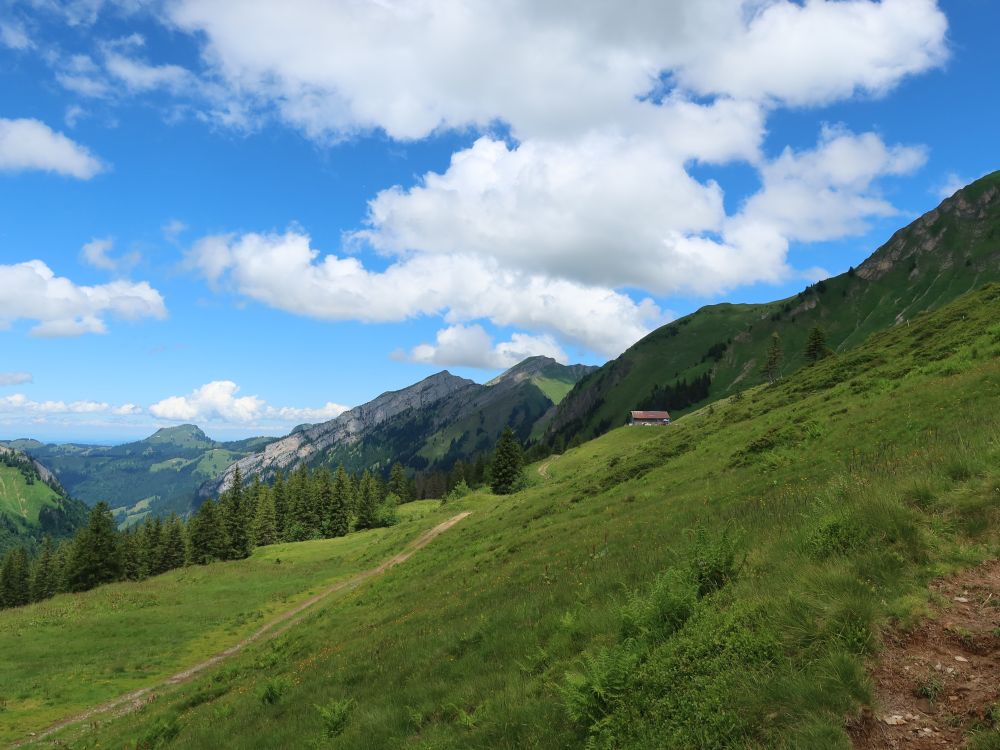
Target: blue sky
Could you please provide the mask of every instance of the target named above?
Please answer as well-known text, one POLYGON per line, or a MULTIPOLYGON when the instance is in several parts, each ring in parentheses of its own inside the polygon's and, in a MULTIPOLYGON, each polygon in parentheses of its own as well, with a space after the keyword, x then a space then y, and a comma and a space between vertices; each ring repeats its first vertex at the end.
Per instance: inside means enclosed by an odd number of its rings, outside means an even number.
POLYGON ((947 191, 999 167, 996 31, 1000 8, 988 0, 896 0, 792 3, 788 0, 717 0, 655 4, 487 2, 340 3, 197 0, 13 0, 0 13, 0 436, 112 442, 144 436, 159 427, 193 420, 218 438, 283 433, 298 422, 318 421, 444 368, 482 382, 524 356, 547 353, 564 361, 602 363, 663 322, 713 302, 773 300, 862 261, 897 228, 935 205, 947 191))

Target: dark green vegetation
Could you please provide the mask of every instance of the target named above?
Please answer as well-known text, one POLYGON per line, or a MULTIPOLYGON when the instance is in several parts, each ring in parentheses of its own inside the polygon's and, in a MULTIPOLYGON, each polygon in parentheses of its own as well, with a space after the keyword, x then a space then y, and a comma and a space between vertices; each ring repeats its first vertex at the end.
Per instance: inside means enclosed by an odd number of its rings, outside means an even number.
POLYGON ((71 444, 43 444, 32 441, 19 441, 29 453, 50 468, 70 494, 92 505, 103 501, 110 505, 121 523, 131 524, 140 521, 148 514, 165 517, 172 513, 187 514, 197 489, 206 480, 217 476, 234 461, 265 446, 273 438, 254 438, 231 442, 218 442, 210 439, 194 424, 161 429, 145 440, 112 447, 71 444))
MULTIPOLYGON (((447 502, 446 511, 471 510, 472 515, 405 565, 332 601, 271 643, 254 646, 205 676, 165 694, 132 716, 63 733, 68 747, 254 748, 258 747, 429 748, 849 748, 844 725, 871 698, 864 662, 878 652, 881 627, 914 621, 927 601, 927 580, 997 555, 1000 494, 1000 286, 992 285, 792 374, 684 416, 666 429, 621 428, 546 463, 544 474, 531 470, 532 486, 507 497, 477 492, 447 502)), ((55 714, 46 691, 21 688, 16 710, 33 701, 55 714)), ((66 680, 56 703, 76 700, 93 686, 66 680)), ((88 643, 68 624, 49 635, 86 651, 88 643)), ((157 596, 151 583, 110 586, 123 596, 157 596)), ((38 659, 27 683, 48 684, 47 660, 38 659)), ((38 619, 45 604, 17 610, 23 624, 38 619)), ((108 612, 105 627, 127 629, 125 613, 108 612)), ((361 534, 313 544, 340 545, 366 539, 361 534)))
POLYGON ((35 560, 26 547, 11 548, 0 567, 0 608, 12 608, 47 599, 57 593, 87 591, 101 585, 124 580, 138 581, 191 564, 204 565, 219 561, 245 559, 255 547, 283 542, 344 536, 351 531, 395 526, 399 502, 410 499, 410 483, 396 475, 389 485, 367 472, 354 479, 341 466, 335 475, 324 468, 311 472, 303 465, 286 482, 280 473, 272 487, 256 479, 246 488, 238 471, 233 485, 217 502, 207 499, 185 524, 174 514, 166 522, 148 515, 142 524, 120 532, 107 503, 98 503, 73 539, 56 547, 47 535, 35 560))
POLYGON ((45 535, 57 538, 70 537, 86 518, 86 506, 70 498, 64 489, 46 468, 19 450, 0 444, 0 555, 17 546, 24 546, 34 550, 45 535))
POLYGON ((898 232, 857 269, 812 285, 794 297, 765 304, 723 304, 707 306, 651 333, 616 359, 581 380, 560 405, 550 427, 550 437, 559 436, 567 443, 576 435, 586 439, 623 424, 629 410, 640 408, 682 411, 790 373, 810 362, 809 332, 817 326, 825 333, 825 344, 837 352, 845 352, 865 341, 871 334, 912 318, 920 312, 934 309, 987 282, 1000 280, 1000 172, 995 172, 962 189, 935 209, 898 232), (779 335, 784 355, 777 368, 765 368, 774 333, 779 335))

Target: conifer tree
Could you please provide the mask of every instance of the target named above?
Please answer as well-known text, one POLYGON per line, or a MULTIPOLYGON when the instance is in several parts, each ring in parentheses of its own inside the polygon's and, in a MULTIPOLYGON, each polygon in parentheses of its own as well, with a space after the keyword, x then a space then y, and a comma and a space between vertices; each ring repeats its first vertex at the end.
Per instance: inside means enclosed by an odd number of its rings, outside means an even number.
POLYGON ((781 376, 781 365, 783 358, 783 352, 778 332, 773 332, 770 343, 762 370, 768 379, 769 383, 774 384, 781 376))
POLYGON ((455 487, 462 483, 468 484, 468 479, 467 475, 468 471, 464 462, 460 459, 455 462, 449 475, 448 484, 448 490, 450 491, 455 487))
POLYGON ((271 490, 275 511, 276 534, 279 541, 287 541, 288 519, 285 481, 283 472, 279 470, 276 472, 273 484, 271 490))
POLYGON ((31 601, 41 601, 54 596, 58 589, 58 585, 55 555, 55 546, 50 536, 46 535, 43 540, 40 551, 33 568, 31 580, 31 601))
POLYGON ((816 326, 811 329, 808 337, 805 352, 806 359, 812 364, 828 356, 831 352, 826 343, 826 335, 822 328, 816 326))
POLYGON ((375 529, 379 503, 378 490, 374 479, 369 472, 365 470, 359 483, 358 496, 358 516, 356 529, 375 529))
POLYGON ((343 536, 348 533, 350 526, 351 507, 353 506, 353 487, 350 478, 342 465, 337 470, 333 481, 332 502, 330 517, 329 536, 334 537, 343 536))
POLYGON ((26 552, 22 547, 9 550, 0 569, 0 606, 5 608, 21 606, 30 602, 30 578, 28 557, 26 552))
POLYGON ((162 522, 159 517, 151 519, 147 516, 143 523, 142 532, 139 536, 139 544, 142 573, 143 578, 157 575, 164 572, 162 561, 162 541, 163 531, 162 522))
POLYGON ((54 558, 54 574, 56 582, 56 593, 63 593, 69 591, 69 573, 72 554, 73 544, 72 540, 63 540, 57 548, 54 558))
POLYGON ((394 494, 400 498, 400 503, 409 502, 412 498, 409 480, 401 463, 397 462, 391 468, 388 486, 388 492, 394 494))
POLYGON ((238 463, 234 470, 231 487, 224 493, 220 502, 228 546, 227 559, 242 559, 248 557, 251 550, 249 520, 246 505, 246 491, 243 485, 242 475, 238 463))
POLYGON ((266 488, 262 488, 257 495, 257 502, 253 525, 253 541, 256 546, 266 546, 278 542, 278 536, 273 493, 266 488))
POLYGON ((318 513, 319 518, 318 529, 322 537, 327 538, 334 536, 332 532, 333 521, 332 517, 334 504, 333 487, 333 478, 328 468, 322 467, 314 472, 312 480, 312 502, 318 513))
POLYGON ((186 552, 183 525, 176 514, 172 514, 165 525, 163 535, 161 561, 164 572, 185 566, 186 552))
POLYGON ((523 463, 523 456, 521 448, 511 428, 507 425, 497 443, 491 468, 491 488, 494 493, 501 495, 510 494, 516 491, 520 482, 523 463))
POLYGON ((145 565, 143 543, 140 533, 133 528, 122 533, 121 544, 123 564, 123 577, 127 580, 139 580, 148 576, 148 570, 145 565))
POLYGON ((121 539, 109 506, 104 502, 100 502, 91 510, 87 525, 77 533, 70 556, 68 578, 69 589, 75 592, 88 590, 104 583, 120 580, 124 573, 121 539))
POLYGON ((217 505, 211 500, 207 500, 199 508, 197 512, 188 524, 190 559, 193 564, 206 564, 220 560, 227 559, 230 547, 225 528, 217 505))

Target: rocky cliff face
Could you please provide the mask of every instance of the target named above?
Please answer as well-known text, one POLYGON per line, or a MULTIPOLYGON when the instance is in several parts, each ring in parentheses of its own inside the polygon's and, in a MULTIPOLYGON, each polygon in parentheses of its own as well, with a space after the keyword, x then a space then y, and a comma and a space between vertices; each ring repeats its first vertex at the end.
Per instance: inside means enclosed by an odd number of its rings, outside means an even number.
POLYGON ((371 401, 347 411, 332 420, 294 432, 286 437, 270 444, 262 451, 249 455, 230 466, 220 479, 203 485, 199 494, 204 498, 229 488, 237 466, 245 477, 255 474, 267 479, 278 470, 288 470, 336 446, 346 446, 357 442, 368 432, 387 421, 409 411, 422 409, 464 390, 481 388, 475 382, 442 371, 402 390, 384 393, 371 401))

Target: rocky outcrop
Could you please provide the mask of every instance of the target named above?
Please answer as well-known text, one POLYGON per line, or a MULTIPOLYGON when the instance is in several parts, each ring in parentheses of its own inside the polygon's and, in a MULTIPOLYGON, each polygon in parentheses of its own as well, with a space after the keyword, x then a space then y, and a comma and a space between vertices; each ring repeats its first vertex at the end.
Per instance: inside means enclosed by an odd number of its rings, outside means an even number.
POLYGON ((424 408, 465 389, 477 389, 481 387, 472 381, 443 371, 401 390, 384 393, 371 401, 347 411, 332 420, 299 430, 269 445, 262 451, 249 455, 230 466, 220 479, 204 484, 199 493, 203 498, 228 489, 237 466, 245 477, 257 474, 266 479, 279 470, 289 470, 336 445, 352 444, 379 425, 407 411, 424 408))

